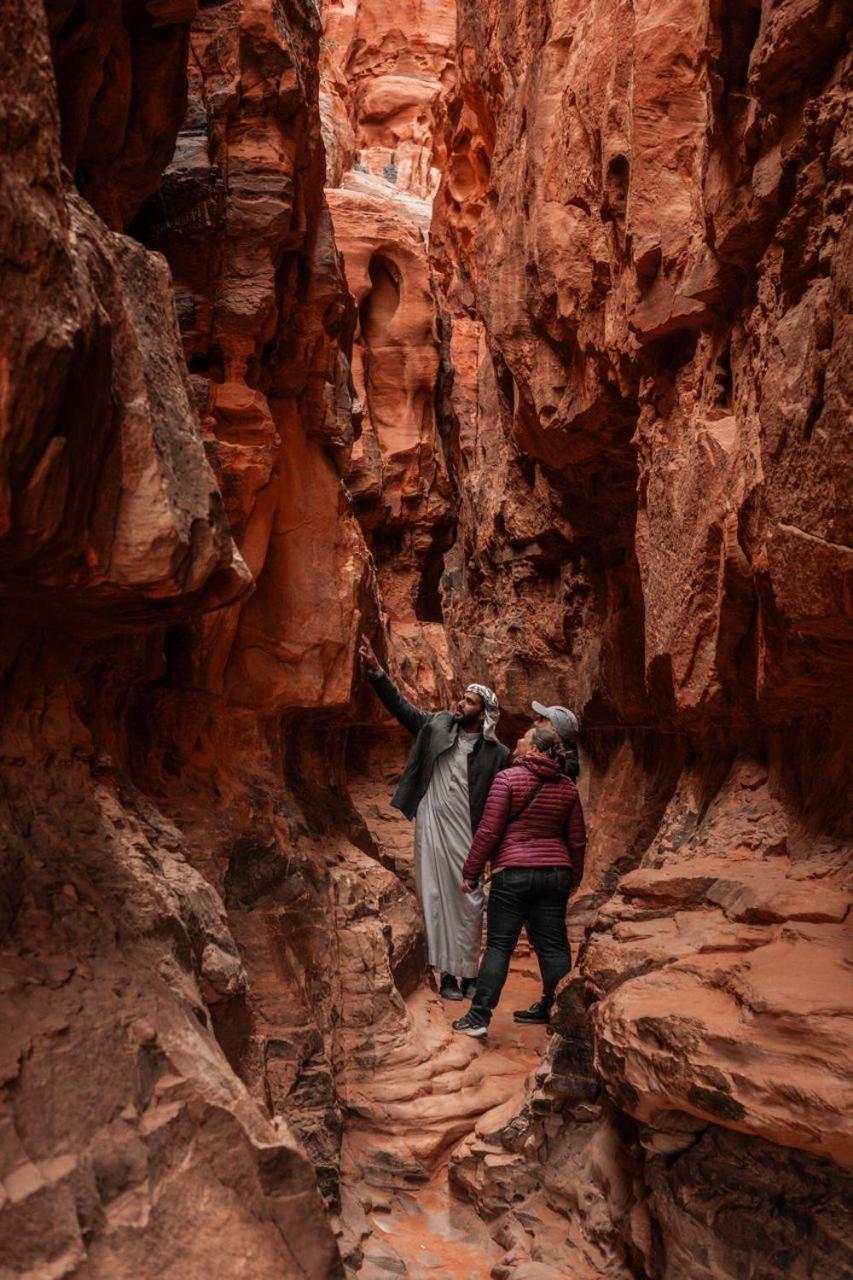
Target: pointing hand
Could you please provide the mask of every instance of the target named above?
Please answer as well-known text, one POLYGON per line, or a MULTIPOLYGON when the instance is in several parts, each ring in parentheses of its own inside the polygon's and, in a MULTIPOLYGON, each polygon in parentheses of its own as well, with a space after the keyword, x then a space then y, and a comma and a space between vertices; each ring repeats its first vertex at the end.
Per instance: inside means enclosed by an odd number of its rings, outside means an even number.
POLYGON ((375 673, 381 670, 381 666, 370 643, 365 636, 362 636, 359 649, 359 653, 369 671, 375 673))

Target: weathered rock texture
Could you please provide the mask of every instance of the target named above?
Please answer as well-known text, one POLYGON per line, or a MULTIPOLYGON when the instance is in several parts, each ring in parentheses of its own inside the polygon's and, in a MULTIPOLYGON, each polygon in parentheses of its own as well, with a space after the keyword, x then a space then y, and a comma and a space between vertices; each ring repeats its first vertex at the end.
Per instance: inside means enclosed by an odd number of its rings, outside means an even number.
POLYGON ((850 1100, 844 1064, 850 1055, 849 841, 843 792, 849 673, 850 242, 850 106, 844 10, 831 4, 462 3, 458 6, 458 88, 448 104, 448 157, 433 228, 433 256, 442 282, 445 428, 462 501, 458 540, 442 583, 445 621, 457 670, 486 654, 508 709, 521 717, 530 693, 578 706, 587 728, 592 843, 578 923, 596 913, 577 975, 565 991, 549 1065, 520 1120, 496 1143, 470 1142, 458 1157, 457 1176, 486 1212, 518 1223, 505 1274, 526 1275, 530 1257, 564 1273, 688 1277, 844 1273, 851 1261, 836 1226, 849 1190, 850 1100), (511 1152, 516 1172, 488 1156, 511 1152))
POLYGON ((323 844, 323 830, 356 828, 343 788, 338 812, 315 802, 344 760, 333 718, 350 704, 357 618, 376 607, 365 545, 342 490, 335 459, 349 441, 348 375, 338 343, 347 312, 323 201, 317 82, 319 23, 312 10, 269 3, 207 5, 189 30, 194 5, 47 6, 19 0, 2 15, 3 85, 3 588, 8 610, 3 639, 3 1195, 0 1214, 4 1274, 38 1276, 337 1275, 342 1265, 320 1192, 335 1205, 340 1118, 331 1065, 343 1053, 330 1022, 363 1023, 372 987, 335 952, 337 934, 374 936, 380 993, 391 991, 390 952, 376 903, 400 898, 400 952, 418 943, 399 881, 342 837, 323 844), (333 864, 350 853, 363 874, 337 906, 333 864), (174 265, 186 371, 166 261, 139 242, 165 249, 174 265), (187 43, 193 75, 187 124, 174 146, 187 95, 187 43), (176 149, 154 203, 140 207, 176 149), (134 215, 135 240, 119 232, 134 215))
MULTIPOLYGON (((251 579, 232 542, 219 493, 205 460, 191 404, 185 366, 179 350, 168 274, 163 263, 123 236, 110 233, 85 202, 61 189, 58 115, 47 44, 37 6, 14 5, 4 18, 9 75, 5 80, 2 233, 4 245, 3 294, 4 424, 0 536, 4 588, 12 597, 89 614, 110 610, 114 622, 142 613, 167 615, 171 605, 206 608, 243 594, 251 579)), ((64 14, 76 44, 85 41, 89 26, 64 14)), ((153 162, 134 135, 131 147, 142 170, 153 162)), ((60 51, 65 27, 54 13, 60 51)), ((115 201, 104 195, 105 213, 115 201)), ((122 26, 120 43, 131 39, 122 26)))
MULTIPOLYGON (((332 1276, 360 1258, 360 1204, 351 1195, 346 1230, 335 1226, 343 1123, 347 1111, 384 1115, 377 1063, 407 1062, 417 1083, 398 1158, 400 1179, 420 1182, 473 1119, 517 1087, 518 1070, 494 1085, 436 1022, 434 997, 423 992, 413 1012, 403 1003, 422 978, 423 948, 411 885, 411 848, 385 807, 394 764, 373 697, 357 690, 354 646, 361 625, 382 641, 376 573, 346 486, 357 428, 348 355, 354 331, 381 332, 382 295, 358 315, 344 285, 324 197, 318 90, 320 23, 314 7, 268 1, 203 5, 48 6, 10 5, 3 16, 3 451, 2 586, 9 615, 2 643, 3 874, 2 883, 3 1078, 2 1259, 11 1276, 332 1276)), ((379 348, 390 363, 411 360, 410 401, 424 421, 398 447, 385 492, 398 535, 416 547, 401 569, 400 624, 410 623, 437 529, 449 527, 431 411, 437 367, 424 239, 411 235, 409 319, 379 348)), ((377 1152, 368 1139, 354 1165, 365 1176, 377 1152)))
POLYGON ((59 99, 61 161, 74 176, 78 189, 112 229, 123 230, 146 198, 156 189, 173 152, 175 137, 184 117, 187 97, 186 69, 190 20, 197 14, 197 0, 136 0, 120 6, 100 0, 85 5, 77 0, 52 0, 45 4, 59 99))
POLYGON ((325 6, 322 103, 327 164, 327 197, 349 290, 357 309, 351 369, 361 425, 346 474, 346 483, 376 563, 394 656, 402 676, 424 696, 446 694, 449 676, 439 583, 455 525, 455 504, 437 426, 436 409, 440 357, 436 307, 427 244, 433 197, 443 162, 445 99, 453 74, 454 5, 409 2, 401 9, 379 0, 360 0, 353 4, 325 6))
POLYGON ((361 171, 385 178, 396 188, 425 200, 436 192, 444 164, 444 93, 455 80, 455 5, 428 0, 407 0, 393 5, 386 0, 331 0, 324 6, 323 83, 321 102, 330 185, 337 187, 354 162, 361 171))
POLYGON ((830 0, 749 3, 468 0, 452 5, 343 0, 320 14, 309 0, 141 1, 13 0, 2 9, 0 482, 2 766, 2 1263, 11 1276, 333 1276, 360 1266, 367 1223, 358 1187, 424 1186, 453 1143, 452 1175, 507 1252, 495 1275, 707 1278, 848 1275, 850 989, 843 738, 849 714, 850 223, 849 75, 844 7, 830 0), (355 640, 364 625, 408 684, 437 706, 454 678, 489 678, 502 696, 508 740, 534 697, 571 702, 582 712, 592 838, 587 878, 570 920, 585 949, 561 999, 546 1062, 517 1106, 518 1062, 484 1071, 477 1049, 452 1037, 426 990, 408 835, 384 804, 401 748, 356 674, 355 640))

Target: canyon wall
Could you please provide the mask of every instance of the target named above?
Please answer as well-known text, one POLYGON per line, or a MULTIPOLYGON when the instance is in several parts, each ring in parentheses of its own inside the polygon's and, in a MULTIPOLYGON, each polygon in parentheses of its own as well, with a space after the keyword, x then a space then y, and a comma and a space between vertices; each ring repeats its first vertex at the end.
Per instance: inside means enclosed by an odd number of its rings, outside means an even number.
POLYGON ((310 4, 140 2, 116 6, 17 0, 2 15, 3 99, 3 594, 3 1194, 0 1223, 4 1275, 261 1275, 326 1277, 343 1273, 329 1209, 337 1208, 341 1109, 334 1078, 342 1058, 384 1014, 404 1020, 391 969, 419 945, 409 892, 375 860, 376 849, 342 782, 359 620, 379 618, 374 573, 339 472, 353 440, 347 350, 353 321, 324 204, 318 93, 319 18, 310 4))
POLYGON ((392 649, 400 673, 423 697, 448 697, 452 672, 447 660, 439 586, 445 552, 454 538, 456 506, 437 422, 437 389, 440 352, 428 243, 433 201, 444 159, 444 102, 454 75, 455 7, 414 0, 394 9, 376 0, 326 5, 322 61, 321 107, 327 168, 327 198, 349 290, 357 308, 351 365, 360 427, 345 480, 376 564, 392 649))
POLYGON ((850 93, 844 6, 831 0, 634 3, 591 0, 332 2, 321 17, 311 0, 11 1, 2 12, 0 531, 2 754, 0 1257, 10 1276, 333 1276, 361 1269, 369 1186, 420 1186, 453 1143, 451 1175, 507 1251, 498 1276, 841 1277, 852 1267, 844 1225, 850 1159, 849 830, 844 826, 844 736, 849 719, 850 93), (506 741, 527 721, 531 696, 579 710, 591 839, 586 879, 569 912, 580 963, 562 991, 546 1061, 513 1111, 518 1069, 454 1038, 422 989, 423 947, 412 891, 410 831, 385 804, 405 746, 362 685, 354 653, 362 627, 409 689, 439 707, 459 679, 487 679, 500 692, 506 741))
POLYGON ((441 285, 445 430, 461 497, 459 533, 441 585, 452 658, 463 669, 484 653, 508 711, 521 718, 531 694, 575 706, 582 715, 589 776, 590 857, 573 922, 591 925, 575 975, 563 993, 548 1062, 524 1111, 497 1141, 470 1140, 456 1155, 455 1180, 501 1225, 509 1247, 504 1274, 719 1276, 842 1275, 851 1262, 835 1228, 849 1192, 850 902, 848 809, 843 798, 849 694, 850 221, 850 71, 843 6, 830 4, 477 3, 461 0, 458 10, 458 86, 449 99, 446 172, 436 201, 431 250, 441 285))
MULTIPOLYGON (((325 199, 319 87, 321 24, 314 6, 271 0, 102 6, 20 0, 3 13, 3 430, 2 849, 3 1121, 0 1253, 4 1274, 27 1276, 332 1276, 360 1263, 368 1225, 358 1184, 391 1176, 419 1186, 444 1150, 520 1083, 516 1064, 486 1080, 474 1045, 456 1043, 432 996, 406 1007, 423 974, 422 934, 412 891, 410 827, 386 808, 402 745, 356 671, 356 638, 364 627, 384 654, 383 619, 401 622, 398 669, 444 694, 450 677, 437 616, 436 547, 452 527, 450 494, 440 459, 431 399, 438 362, 424 235, 435 174, 411 196, 415 213, 390 211, 389 249, 407 235, 406 302, 387 340, 385 275, 374 299, 348 293, 325 199), (384 390, 396 377, 411 415, 375 465, 384 390), (364 333, 378 355, 366 374, 364 333)), ((433 55, 440 71, 447 62, 448 38, 433 55)))

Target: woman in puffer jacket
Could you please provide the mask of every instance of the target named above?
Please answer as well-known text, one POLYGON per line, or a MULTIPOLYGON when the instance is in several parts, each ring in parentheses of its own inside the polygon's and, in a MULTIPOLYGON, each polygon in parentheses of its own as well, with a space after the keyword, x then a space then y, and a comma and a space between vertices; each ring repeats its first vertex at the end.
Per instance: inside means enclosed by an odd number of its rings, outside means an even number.
POLYGON ((474 889, 488 861, 492 872, 487 915, 487 946, 480 966, 470 1011, 452 1024, 455 1030, 470 1036, 484 1037, 508 974, 511 956, 524 926, 539 958, 544 997, 529 1009, 515 1012, 516 1021, 548 1023, 556 985, 571 967, 565 919, 568 898, 582 877, 586 838, 584 818, 578 790, 570 775, 577 771, 573 744, 565 742, 551 726, 533 727, 517 746, 514 766, 496 776, 463 869, 463 893, 474 889))

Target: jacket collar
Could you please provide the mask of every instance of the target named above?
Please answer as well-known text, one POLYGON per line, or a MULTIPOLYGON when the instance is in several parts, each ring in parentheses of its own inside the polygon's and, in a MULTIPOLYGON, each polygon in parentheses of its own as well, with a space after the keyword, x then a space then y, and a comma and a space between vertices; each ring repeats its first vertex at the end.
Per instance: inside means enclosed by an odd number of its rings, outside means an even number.
POLYGON ((557 761, 550 757, 536 752, 531 752, 520 759, 519 764, 535 777, 540 780, 548 780, 562 776, 562 772, 557 761))

